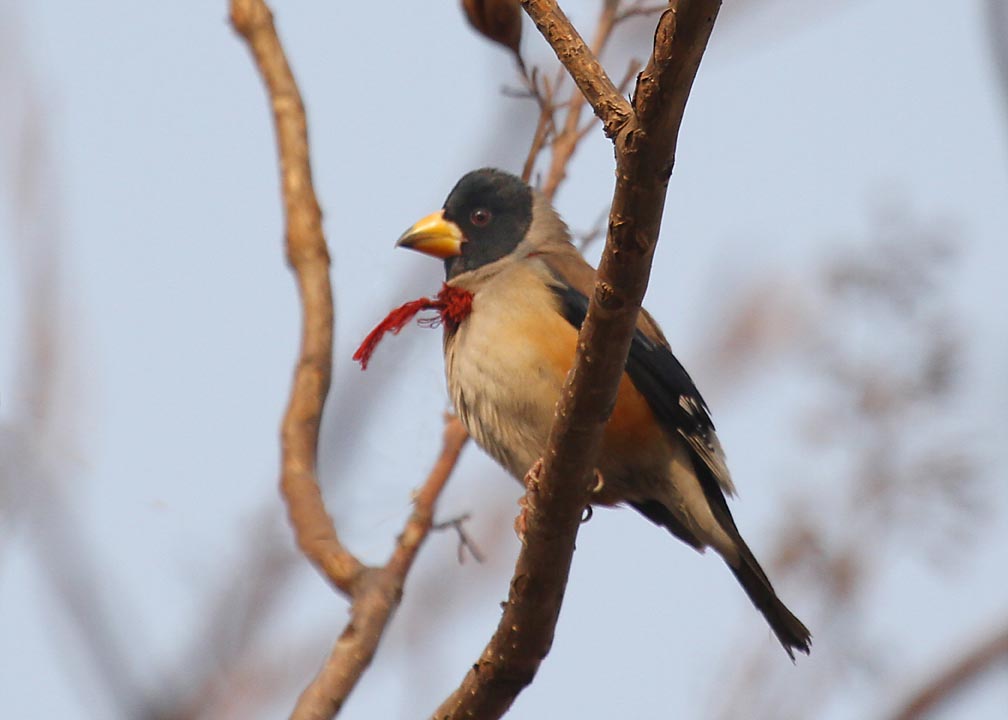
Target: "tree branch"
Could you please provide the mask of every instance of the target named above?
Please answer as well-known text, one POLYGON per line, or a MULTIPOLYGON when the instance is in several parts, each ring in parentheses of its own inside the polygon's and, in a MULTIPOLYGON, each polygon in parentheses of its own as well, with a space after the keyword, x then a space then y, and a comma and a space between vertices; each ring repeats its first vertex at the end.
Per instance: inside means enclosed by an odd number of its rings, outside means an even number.
POLYGON ((321 213, 312 185, 305 114, 301 97, 274 26, 272 15, 263 0, 231 0, 231 23, 247 43, 269 92, 276 130, 286 222, 286 251, 297 279, 303 311, 301 350, 288 406, 282 425, 281 489, 300 549, 338 591, 352 600, 351 618, 323 667, 299 698, 291 717, 300 720, 334 717, 371 661, 393 611, 399 606, 405 579, 431 526, 435 503, 457 461, 468 435, 457 418, 446 418, 444 445, 437 463, 414 499, 414 509, 387 564, 380 568, 366 567, 343 546, 323 503, 316 473, 319 427, 331 377, 333 330, 333 302, 329 276, 329 257, 321 223, 321 213))
POLYGON ((554 91, 546 77, 542 77, 540 90, 540 76, 535 68, 528 72, 523 62, 519 69, 531 95, 536 101, 539 108, 539 117, 532 141, 524 163, 521 177, 526 183, 530 182, 535 163, 540 153, 550 136, 555 133, 555 123, 554 118, 556 111, 554 100, 554 91))
POLYGON ((641 130, 655 136, 651 140, 668 162, 668 173, 671 169, 679 126, 682 120, 687 99, 720 6, 718 0, 681 0, 669 3, 669 8, 660 16, 655 33, 654 50, 650 60, 639 77, 632 102, 641 130))
POLYGON ((533 677, 550 647, 566 584, 582 511, 589 502, 598 443, 615 399, 647 281, 657 237, 680 124, 691 84, 720 6, 720 0, 678 0, 659 19, 652 57, 640 78, 630 114, 614 100, 614 87, 555 2, 544 0, 521 1, 602 120, 609 136, 615 137, 617 180, 606 245, 586 319, 580 332, 576 359, 564 386, 542 464, 533 468, 526 479, 524 546, 519 556, 502 619, 483 653, 458 688, 435 713, 436 718, 493 718, 501 716, 533 677))
POLYGON ((606 136, 612 138, 623 124, 629 120, 632 114, 631 106, 620 94, 591 50, 554 0, 522 0, 522 5, 553 49, 602 122, 606 136))
MULTIPOLYGON (((586 99, 582 92, 573 92, 568 103, 563 128, 554 140, 549 168, 544 183, 540 189, 551 201, 559 186, 566 177, 566 168, 578 145, 583 136, 579 130, 581 115, 586 99)), ((595 57, 600 57, 615 26, 615 17, 620 2, 613 0, 606 0, 603 5, 591 50, 595 57)), ((622 99, 619 89, 614 87, 614 91, 622 99)))
POLYGON ((411 568, 421 545, 431 529, 435 503, 454 467, 468 437, 464 427, 458 419, 453 416, 446 418, 441 454, 423 485, 415 495, 414 509, 387 564, 382 568, 367 568, 355 586, 351 618, 320 671, 301 695, 290 720, 314 720, 333 717, 341 708, 349 694, 371 662, 389 619, 401 600, 405 578, 411 568))
POLYGON ((397 546, 385 569, 390 572, 404 576, 414 560, 423 540, 432 528, 435 503, 455 466, 468 437, 465 428, 459 419, 453 415, 446 415, 441 453, 425 482, 417 492, 414 499, 414 510, 398 540, 397 546))
POLYGON ((949 666, 941 670, 902 705, 901 709, 892 715, 892 720, 916 720, 927 716, 980 676, 995 667, 998 662, 1008 662, 1008 626, 1004 626, 1001 630, 983 641, 949 666))
POLYGON ((315 471, 320 420, 331 377, 333 329, 333 303, 329 277, 329 257, 321 223, 321 212, 313 189, 308 150, 307 125, 301 96, 276 33, 271 12, 262 0, 231 0, 231 23, 249 46, 270 95, 277 138, 286 226, 286 256, 296 275, 303 309, 301 349, 287 410, 282 423, 281 489, 300 549, 336 588, 349 597, 364 567, 342 544, 323 503, 315 471))
POLYGON ((668 7, 668 3, 658 3, 651 5, 646 4, 643 2, 638 2, 633 5, 619 12, 616 17, 616 22, 622 22, 632 18, 655 14, 662 12, 668 7))

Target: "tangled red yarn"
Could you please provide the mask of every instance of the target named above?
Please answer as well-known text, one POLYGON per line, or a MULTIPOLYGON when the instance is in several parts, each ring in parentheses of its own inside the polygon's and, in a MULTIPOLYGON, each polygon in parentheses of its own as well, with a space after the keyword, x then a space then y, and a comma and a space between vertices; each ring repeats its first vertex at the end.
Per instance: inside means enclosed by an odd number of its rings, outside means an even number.
POLYGON ((387 332, 397 334, 422 310, 435 310, 439 313, 436 317, 419 319, 418 324, 424 327, 436 327, 444 323, 453 330, 470 314, 473 296, 469 291, 444 284, 435 298, 422 298, 408 302, 391 311, 366 337, 353 355, 353 360, 360 363, 362 370, 366 370, 369 361, 378 344, 387 332))

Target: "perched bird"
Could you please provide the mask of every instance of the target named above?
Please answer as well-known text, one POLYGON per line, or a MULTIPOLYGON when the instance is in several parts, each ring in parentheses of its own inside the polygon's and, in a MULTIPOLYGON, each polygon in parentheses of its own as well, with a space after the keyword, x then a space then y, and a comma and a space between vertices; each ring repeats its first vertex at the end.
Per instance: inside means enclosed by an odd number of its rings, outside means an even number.
MULTIPOLYGON (((578 331, 585 317, 595 273, 571 243, 569 230, 546 198, 517 177, 499 170, 482 169, 466 174, 449 194, 442 210, 421 219, 401 236, 397 244, 444 260, 446 287, 471 292, 471 304, 457 322, 445 323, 444 349, 447 384, 456 412, 475 441, 520 481, 544 451, 561 388, 574 359, 578 331)), ((735 491, 708 409, 688 374, 673 354, 657 323, 642 309, 613 411, 604 431, 597 467, 603 481, 592 502, 603 505, 627 504, 698 551, 711 547, 720 554, 793 660, 795 650, 809 653, 810 631, 784 606, 737 528, 724 497, 735 491)))

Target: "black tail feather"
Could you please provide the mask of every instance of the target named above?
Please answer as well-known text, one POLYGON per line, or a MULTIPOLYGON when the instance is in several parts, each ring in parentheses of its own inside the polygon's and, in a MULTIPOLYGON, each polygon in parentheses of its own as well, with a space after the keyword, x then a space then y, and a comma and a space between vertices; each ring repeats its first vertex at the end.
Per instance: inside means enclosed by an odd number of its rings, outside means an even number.
POLYGON ((799 651, 807 655, 810 651, 811 634, 801 621, 786 607, 776 594, 769 580, 752 553, 739 537, 739 562, 737 567, 729 562, 729 566, 755 607, 760 611, 792 660, 796 659, 793 651, 799 651))
MULTIPOLYGON (((722 499, 722 509, 725 514, 727 530, 736 544, 739 560, 737 564, 727 563, 752 602, 765 618, 791 659, 795 659, 794 650, 807 654, 810 652, 811 634, 801 621, 789 610, 777 596, 769 580, 751 551, 742 539, 722 499)), ((671 533, 692 547, 702 550, 705 545, 658 500, 630 503, 634 508, 653 522, 668 529, 671 533)))
POLYGON ((738 562, 734 563, 726 557, 727 563, 754 605, 764 616, 791 659, 795 659, 794 650, 810 654, 811 634, 804 625, 778 598, 768 578, 739 532, 718 482, 710 468, 700 460, 694 460, 694 466, 702 489, 716 519, 733 541, 738 555, 738 562))

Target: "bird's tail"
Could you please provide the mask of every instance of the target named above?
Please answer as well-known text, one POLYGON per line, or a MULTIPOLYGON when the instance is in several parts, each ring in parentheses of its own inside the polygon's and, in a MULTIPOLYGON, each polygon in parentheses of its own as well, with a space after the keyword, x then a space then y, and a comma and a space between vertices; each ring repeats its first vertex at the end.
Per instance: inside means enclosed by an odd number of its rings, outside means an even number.
MULTIPOLYGON (((810 650, 811 634, 801 621, 793 615, 777 596, 770 582, 752 552, 741 537, 722 498, 718 506, 725 514, 725 543, 731 543, 720 552, 754 605, 764 616, 775 634, 793 661, 795 649, 808 655, 810 650)), ((664 527, 689 545, 701 551, 707 543, 703 542, 661 502, 656 500, 631 502, 633 507, 653 522, 664 527)))
POLYGON ((811 642, 811 633, 805 626, 783 603, 776 594, 768 578, 760 566, 752 552, 741 538, 737 536, 738 562, 727 562, 733 573, 754 605, 763 615, 793 662, 795 649, 809 655, 811 642))

